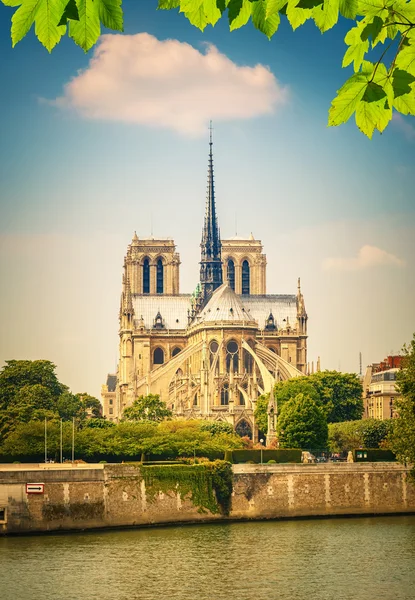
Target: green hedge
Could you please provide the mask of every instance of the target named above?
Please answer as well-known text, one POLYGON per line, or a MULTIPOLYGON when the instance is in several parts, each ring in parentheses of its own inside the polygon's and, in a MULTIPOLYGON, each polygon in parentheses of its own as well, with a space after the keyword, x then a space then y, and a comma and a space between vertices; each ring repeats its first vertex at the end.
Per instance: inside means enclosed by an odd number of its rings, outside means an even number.
POLYGON ((396 461, 396 457, 394 453, 390 450, 381 449, 377 448, 363 448, 359 449, 353 449, 353 458, 355 462, 380 462, 384 461, 388 462, 392 461, 396 461))
MULTIPOLYGON (((264 449, 262 452, 262 462, 266 463, 271 460, 275 461, 277 463, 301 463, 302 449, 286 449, 270 450, 264 449)), ((251 462, 257 464, 261 464, 261 450, 234 450, 226 453, 225 459, 236 464, 251 462)))

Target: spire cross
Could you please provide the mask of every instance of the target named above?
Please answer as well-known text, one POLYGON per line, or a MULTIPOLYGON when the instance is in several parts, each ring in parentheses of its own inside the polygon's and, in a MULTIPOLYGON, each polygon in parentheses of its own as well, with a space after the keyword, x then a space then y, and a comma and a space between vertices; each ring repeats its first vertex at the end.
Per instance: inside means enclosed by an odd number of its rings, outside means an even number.
POLYGON ((209 139, 210 148, 212 149, 212 143, 213 145, 212 136, 213 128, 212 124, 212 120, 210 120, 209 125, 210 138, 209 139))

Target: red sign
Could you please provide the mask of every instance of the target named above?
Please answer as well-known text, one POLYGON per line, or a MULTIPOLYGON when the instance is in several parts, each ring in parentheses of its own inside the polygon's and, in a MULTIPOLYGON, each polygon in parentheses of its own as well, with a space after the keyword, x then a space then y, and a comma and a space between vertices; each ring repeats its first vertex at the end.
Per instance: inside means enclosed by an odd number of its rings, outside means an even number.
POLYGON ((44 492, 44 483, 27 483, 26 486, 26 493, 29 494, 43 494, 44 492))

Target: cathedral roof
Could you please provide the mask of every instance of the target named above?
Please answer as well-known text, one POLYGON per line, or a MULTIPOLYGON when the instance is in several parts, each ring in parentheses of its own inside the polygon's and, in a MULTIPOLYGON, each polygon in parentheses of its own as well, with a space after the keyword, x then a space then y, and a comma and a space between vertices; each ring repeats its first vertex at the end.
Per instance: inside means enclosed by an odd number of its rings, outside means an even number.
POLYGON ((202 311, 200 317, 200 321, 205 322, 216 322, 231 321, 244 322, 254 322, 253 318, 241 300, 229 286, 225 283, 215 290, 206 306, 202 311))
POLYGON ((152 328, 157 313, 160 313, 164 324, 164 328, 170 330, 181 330, 186 329, 188 322, 188 311, 191 307, 191 294, 182 294, 180 295, 137 295, 133 296, 133 303, 136 319, 143 318, 144 326, 148 329, 152 328))
POLYGON ((258 323, 260 328, 264 328, 265 322, 271 312, 278 329, 285 328, 288 318, 291 326, 295 326, 297 319, 297 300, 296 295, 248 295, 242 297, 245 308, 253 318, 258 323))

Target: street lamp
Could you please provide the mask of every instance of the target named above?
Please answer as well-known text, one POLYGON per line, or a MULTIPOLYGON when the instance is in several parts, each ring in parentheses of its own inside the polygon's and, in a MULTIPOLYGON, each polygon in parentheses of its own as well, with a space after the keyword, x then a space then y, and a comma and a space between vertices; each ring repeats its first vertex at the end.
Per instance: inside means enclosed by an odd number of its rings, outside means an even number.
POLYGON ((261 450, 261 466, 263 463, 263 444, 264 440, 262 439, 260 439, 261 447, 260 452, 261 450))

